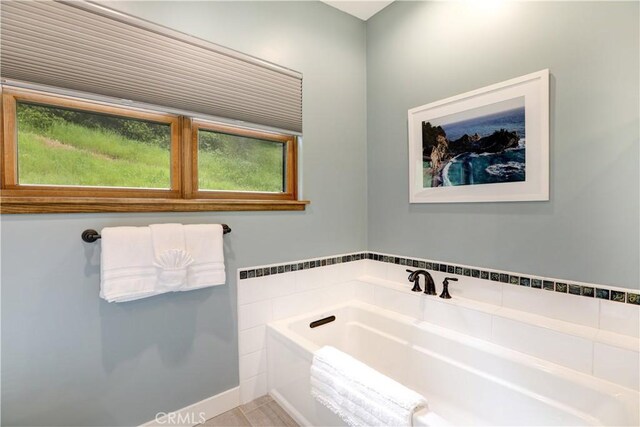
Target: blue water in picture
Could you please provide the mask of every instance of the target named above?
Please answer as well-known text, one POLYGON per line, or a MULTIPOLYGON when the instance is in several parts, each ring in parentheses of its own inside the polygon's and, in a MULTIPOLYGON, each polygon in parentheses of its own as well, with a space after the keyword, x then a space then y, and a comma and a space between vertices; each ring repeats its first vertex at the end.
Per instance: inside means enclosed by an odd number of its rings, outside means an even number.
POLYGON ((510 148, 498 153, 463 153, 451 159, 442 171, 442 182, 444 186, 470 185, 525 181, 525 107, 470 119, 459 122, 441 125, 444 130, 449 141, 454 141, 466 134, 471 135, 477 134, 481 137, 486 137, 501 129, 505 129, 511 132, 515 131, 520 139, 518 148, 510 148))
POLYGON ((443 171, 443 186, 449 186, 483 184, 525 181, 525 148, 509 149, 499 153, 485 153, 481 154, 471 153, 465 153, 455 157, 445 167, 443 171))

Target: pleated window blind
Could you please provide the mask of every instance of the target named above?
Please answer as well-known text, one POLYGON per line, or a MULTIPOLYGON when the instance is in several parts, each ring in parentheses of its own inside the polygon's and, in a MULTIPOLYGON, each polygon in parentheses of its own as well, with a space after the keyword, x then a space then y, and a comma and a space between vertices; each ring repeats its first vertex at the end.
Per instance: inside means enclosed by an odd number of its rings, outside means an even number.
POLYGON ((302 76, 298 73, 162 27, 90 3, 47 1, 12 1, 2 3, 1 34, 1 68, 2 78, 86 92, 252 123, 298 133, 302 132, 302 76))

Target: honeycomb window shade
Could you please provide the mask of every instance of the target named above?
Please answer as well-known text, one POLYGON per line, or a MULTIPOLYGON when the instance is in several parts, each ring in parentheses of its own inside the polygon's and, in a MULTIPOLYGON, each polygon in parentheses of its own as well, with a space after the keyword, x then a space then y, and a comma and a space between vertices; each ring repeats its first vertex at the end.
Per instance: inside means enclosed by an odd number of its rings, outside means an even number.
POLYGON ((302 74, 252 57, 89 2, 35 1, 3 2, 1 13, 1 68, 2 78, 117 98, 251 123, 300 133, 302 129, 302 74))

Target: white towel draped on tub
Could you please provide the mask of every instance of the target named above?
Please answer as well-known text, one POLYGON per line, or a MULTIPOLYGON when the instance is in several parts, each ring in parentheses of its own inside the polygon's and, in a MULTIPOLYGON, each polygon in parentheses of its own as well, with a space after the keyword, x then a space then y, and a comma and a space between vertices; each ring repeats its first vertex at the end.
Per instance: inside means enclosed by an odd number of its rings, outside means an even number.
POLYGON ((411 426, 414 412, 428 405, 423 396, 373 369, 365 364, 342 352, 330 346, 325 346, 314 353, 311 369, 311 392, 315 399, 342 418, 349 426, 411 426))
POLYGON ((226 278, 224 266, 223 243, 223 230, 220 224, 202 225, 160 224, 147 227, 122 227, 106 228, 102 230, 101 277, 101 287, 100 296, 110 302, 124 302, 172 291, 186 291, 225 283, 226 278))

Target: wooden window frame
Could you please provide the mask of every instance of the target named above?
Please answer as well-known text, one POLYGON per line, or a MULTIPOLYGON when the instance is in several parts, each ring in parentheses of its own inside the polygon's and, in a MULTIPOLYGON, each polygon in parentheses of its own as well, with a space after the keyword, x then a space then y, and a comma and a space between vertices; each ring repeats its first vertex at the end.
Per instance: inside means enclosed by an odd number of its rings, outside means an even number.
POLYGON ((295 136, 241 128, 198 120, 186 116, 150 111, 30 90, 4 87, 0 91, 1 96, 0 111, 0 134, 2 138, 0 158, 0 213, 65 213, 88 212, 158 212, 209 211, 281 210, 304 210, 308 201, 297 200, 297 140, 295 136), (16 104, 21 101, 53 107, 58 107, 167 124, 171 126, 171 184, 170 189, 36 185, 20 185, 18 181, 17 127, 16 104), (197 177, 198 129, 212 130, 230 134, 281 142, 286 144, 285 192, 279 193, 199 190, 197 177))

